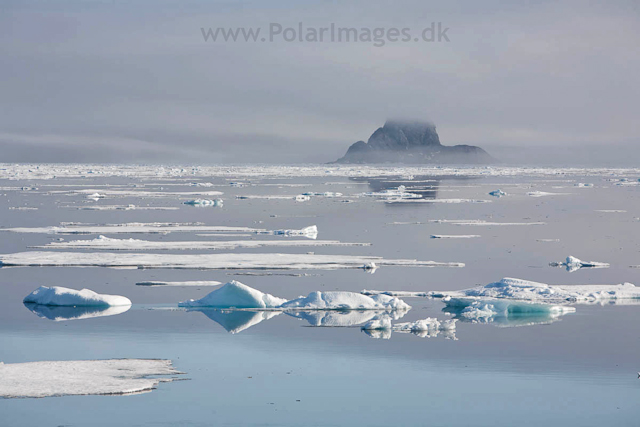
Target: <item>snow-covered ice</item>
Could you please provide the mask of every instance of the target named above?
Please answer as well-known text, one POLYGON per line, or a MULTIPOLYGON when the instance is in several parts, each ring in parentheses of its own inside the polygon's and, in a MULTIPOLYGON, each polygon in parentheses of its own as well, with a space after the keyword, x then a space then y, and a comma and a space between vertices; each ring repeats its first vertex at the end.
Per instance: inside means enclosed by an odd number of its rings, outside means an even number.
POLYGON ((317 291, 310 293, 309 296, 296 298, 283 304, 279 307, 285 310, 295 309, 300 310, 409 310, 411 307, 402 300, 384 295, 378 295, 371 297, 357 293, 351 292, 341 292, 337 291, 321 292, 317 291))
POLYGON ((278 298, 261 292, 237 281, 231 281, 198 300, 190 300, 179 303, 179 307, 201 307, 224 308, 249 308, 254 309, 275 308, 281 306, 287 299, 278 298))
POLYGON ((128 298, 116 295, 99 294, 93 291, 87 289, 77 290, 57 286, 51 287, 41 286, 24 298, 23 302, 54 306, 130 306, 131 302, 128 298))
POLYGON ((0 362, 0 397, 7 398, 40 398, 57 396, 80 395, 119 395, 136 394, 150 391, 156 388, 160 382, 170 382, 176 378, 149 378, 153 376, 161 376, 184 374, 175 369, 170 360, 152 359, 112 359, 108 360, 50 361, 4 364, 0 362))
POLYGON ((173 232, 247 232, 266 231, 266 230, 247 227, 217 226, 211 226, 198 223, 123 223, 119 224, 91 225, 92 224, 62 224, 59 226, 37 227, 24 227, 0 228, 0 231, 23 233, 62 234, 115 234, 126 233, 137 234, 141 233, 160 234, 165 234, 173 232))

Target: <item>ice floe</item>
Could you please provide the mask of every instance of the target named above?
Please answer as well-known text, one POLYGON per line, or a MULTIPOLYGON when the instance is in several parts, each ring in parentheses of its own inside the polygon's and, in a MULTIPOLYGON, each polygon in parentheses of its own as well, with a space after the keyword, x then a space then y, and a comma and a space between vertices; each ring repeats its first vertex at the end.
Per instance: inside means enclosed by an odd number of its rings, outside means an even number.
POLYGON ((170 287, 201 287, 218 286, 224 283, 217 281, 144 281, 142 282, 137 282, 136 285, 138 286, 159 287, 163 286, 170 287))
POLYGON ((219 207, 223 206, 223 200, 221 199, 195 199, 193 200, 185 201, 184 204, 199 207, 203 207, 207 206, 212 207, 219 207))
POLYGON ((594 184, 590 183, 575 183, 574 186, 580 188, 590 188, 594 187, 594 184))
POLYGON ((422 337, 436 337, 442 332, 444 337, 448 339, 456 339, 455 335, 457 319, 449 319, 441 321, 435 318, 428 318, 419 320, 412 322, 399 323, 393 324, 391 317, 379 317, 371 320, 360 328, 374 338, 390 338, 391 332, 410 333, 422 337), (379 333, 385 331, 387 332, 382 334, 379 333), (379 332, 376 334, 372 332, 379 332))
POLYGON ((507 195, 507 193, 499 189, 489 192, 488 194, 492 196, 497 197, 499 198, 507 195))
POLYGON ((605 213, 627 213, 627 210, 618 210, 608 209, 605 209, 601 210, 596 210, 596 212, 605 213))
POLYGON ((149 378, 155 376, 165 376, 183 374, 175 369, 170 360, 152 359, 113 359, 107 360, 59 361, 50 361, 4 364, 0 362, 0 397, 7 398, 40 398, 56 396, 79 395, 117 395, 136 394, 150 391, 156 388, 160 382, 171 382, 177 378, 149 378))
POLYGON ((139 206, 131 204, 127 205, 113 205, 91 206, 62 206, 68 208, 73 208, 79 210, 90 210, 101 211, 124 210, 178 210, 178 207, 156 206, 139 206))
POLYGON ((346 246, 370 246, 370 243, 352 243, 329 240, 252 240, 230 241, 153 241, 133 239, 120 239, 110 238, 100 235, 96 239, 88 240, 79 240, 64 242, 51 242, 45 245, 31 246, 33 248, 74 249, 115 250, 203 250, 207 249, 216 250, 231 250, 239 248, 285 247, 346 246))
POLYGON ((41 305, 56 306, 131 306, 131 301, 127 298, 122 296, 114 295, 99 294, 93 291, 87 289, 77 290, 57 286, 51 287, 41 286, 23 299, 23 303, 32 303, 41 305))
POLYGON ((387 189, 377 192, 367 192, 360 194, 360 196, 369 197, 373 197, 383 199, 420 199, 423 197, 419 194, 413 193, 406 191, 406 187, 404 185, 400 185, 397 189, 387 189))
POLYGON ((533 197, 546 197, 550 196, 567 195, 571 193, 557 193, 538 191, 534 191, 532 192, 528 192, 527 195, 533 197))
POLYGON ((264 230, 258 231, 254 231, 255 234, 268 235, 280 235, 290 237, 300 236, 305 237, 311 239, 316 239, 318 235, 318 229, 316 225, 312 225, 299 230, 291 229, 272 230, 270 231, 264 230))
POLYGON ((99 306, 60 306, 44 305, 33 303, 23 303, 27 308, 35 314, 40 317, 55 321, 60 321, 79 320, 100 317, 112 316, 121 314, 129 310, 131 306, 129 305, 103 307, 99 306))
POLYGON ((477 238, 482 237, 479 235, 431 235, 430 238, 435 239, 462 239, 477 238))
POLYGON ((61 193, 66 194, 81 194, 90 199, 98 199, 117 197, 157 198, 184 197, 203 197, 220 196, 225 193, 218 191, 198 191, 176 192, 157 191, 135 190, 103 189, 99 193, 92 189, 79 189, 81 190, 63 191, 51 191, 51 194, 61 193))
POLYGON ((142 233, 157 234, 167 234, 173 232, 247 232, 266 231, 266 230, 247 227, 213 226, 204 225, 199 223, 124 223, 120 224, 106 224, 102 225, 82 224, 61 224, 60 226, 0 228, 0 231, 22 233, 61 234, 116 234, 125 233, 138 234, 142 233))
POLYGON ((200 299, 196 300, 192 299, 179 303, 179 307, 201 307, 224 308, 248 308, 255 309, 274 308, 279 307, 288 300, 279 298, 261 292, 237 281, 231 281, 200 299))
POLYGON ((586 262, 572 256, 568 256, 564 262, 554 262, 550 263, 550 266, 557 267, 565 267, 567 271, 572 272, 576 271, 582 268, 609 268, 611 264, 600 262, 596 262, 592 261, 586 262))
POLYGON ((483 220, 457 220, 438 219, 434 220, 428 220, 424 222, 394 222, 390 224, 395 225, 422 225, 428 223, 447 224, 459 226, 531 226, 546 225, 546 222, 491 222, 483 220))
POLYGON ((396 199, 391 199, 385 200, 385 203, 436 203, 449 204, 472 203, 491 203, 491 200, 465 199, 456 198, 444 199, 433 199, 419 198, 421 199, 413 198, 400 198, 396 199))

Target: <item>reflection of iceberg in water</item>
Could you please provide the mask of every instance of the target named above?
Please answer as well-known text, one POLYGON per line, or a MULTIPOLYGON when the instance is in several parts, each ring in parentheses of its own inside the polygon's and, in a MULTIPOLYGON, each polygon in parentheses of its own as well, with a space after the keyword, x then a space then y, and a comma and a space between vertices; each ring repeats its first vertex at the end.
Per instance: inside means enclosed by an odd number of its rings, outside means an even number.
POLYGON ((376 330, 362 329, 362 333, 363 332, 370 337, 376 339, 390 339, 392 334, 392 330, 390 329, 378 329, 376 330))
POLYGON ((79 320, 91 318, 117 315, 125 312, 129 310, 131 306, 113 306, 109 307, 101 306, 53 306, 30 303, 23 303, 27 308, 39 317, 55 321, 79 320))
POLYGON ((285 311, 285 313, 293 317, 306 320, 311 326, 328 327, 347 327, 360 325, 376 318, 385 317, 396 319, 402 318, 407 312, 407 310, 396 310, 389 312, 382 310, 330 310, 328 311, 315 310, 311 311, 285 311))
POLYGON ((499 299, 453 298, 444 301, 446 305, 443 311, 454 315, 454 318, 463 322, 492 324, 501 327, 527 326, 539 324, 549 324, 559 320, 565 314, 575 312, 575 308, 561 305, 556 305, 499 299))
POLYGON ((280 314, 280 311, 260 311, 238 310, 229 310, 210 308, 193 308, 188 310, 190 312, 194 311, 201 312, 209 318, 222 326, 228 332, 234 334, 245 330, 265 320, 268 320, 280 314))

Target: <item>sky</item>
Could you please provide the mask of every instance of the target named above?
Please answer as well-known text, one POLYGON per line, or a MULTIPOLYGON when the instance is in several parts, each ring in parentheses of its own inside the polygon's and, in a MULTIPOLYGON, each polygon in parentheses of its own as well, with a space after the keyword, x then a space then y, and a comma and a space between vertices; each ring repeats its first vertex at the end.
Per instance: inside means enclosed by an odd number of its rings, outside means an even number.
POLYGON ((0 2, 0 140, 1 162, 236 163, 324 163, 342 156, 351 143, 368 138, 388 118, 425 119, 435 123, 443 145, 477 144, 505 162, 550 164, 565 163, 631 165, 640 153, 640 126, 638 101, 640 94, 640 3, 636 0, 603 2, 561 1, 454 0, 342 1, 99 0, 21 1, 4 0, 0 2), (333 24, 338 28, 356 28, 360 41, 324 41, 285 40, 278 27, 305 34, 333 24), (266 41, 205 40, 201 31, 219 28, 259 28, 266 41), (378 28, 408 30, 409 41, 385 40, 384 47, 367 40, 365 33, 378 28), (447 36, 430 43, 419 38, 434 23, 439 23, 447 36))

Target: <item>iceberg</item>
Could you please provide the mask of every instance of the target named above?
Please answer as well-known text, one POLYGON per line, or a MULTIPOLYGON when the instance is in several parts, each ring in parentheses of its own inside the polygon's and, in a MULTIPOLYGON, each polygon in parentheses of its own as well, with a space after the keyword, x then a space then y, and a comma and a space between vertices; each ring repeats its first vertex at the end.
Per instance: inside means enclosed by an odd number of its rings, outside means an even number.
POLYGON ((24 303, 25 307, 40 317, 55 321, 59 321, 80 320, 92 318, 119 315, 129 310, 131 305, 113 306, 62 306, 42 305, 34 303, 24 303))
POLYGON ((51 287, 41 286, 30 294, 24 298, 23 302, 49 306, 86 306, 90 307, 119 306, 131 306, 131 301, 127 298, 122 296, 114 295, 99 294, 93 291, 87 289, 77 290, 57 286, 51 287))
POLYGON ((199 207, 210 206, 215 207, 219 207, 223 206, 223 200, 221 199, 213 199, 215 200, 207 199, 195 199, 193 200, 185 201, 184 204, 199 207))
POLYGON ((256 309, 275 308, 281 306, 287 300, 267 294, 261 292, 237 281, 231 281, 198 300, 190 300, 178 303, 180 307, 200 307, 223 308, 252 309, 256 309))
POLYGON ((591 262, 586 262, 572 256, 568 256, 565 262, 557 263, 559 262, 554 262, 550 263, 550 266, 557 267, 565 267, 568 272, 573 272, 578 270, 582 268, 609 268, 610 264, 606 263, 589 261, 591 262))
POLYGON ((170 360, 154 359, 112 359, 108 360, 56 361, 50 361, 4 364, 0 362, 0 398, 39 398, 57 396, 80 395, 129 395, 152 391, 162 382, 171 382, 178 378, 149 378, 153 376, 163 376, 184 374, 174 368, 170 360))

